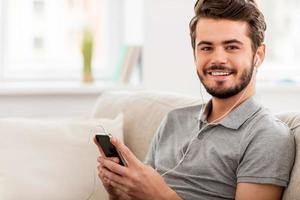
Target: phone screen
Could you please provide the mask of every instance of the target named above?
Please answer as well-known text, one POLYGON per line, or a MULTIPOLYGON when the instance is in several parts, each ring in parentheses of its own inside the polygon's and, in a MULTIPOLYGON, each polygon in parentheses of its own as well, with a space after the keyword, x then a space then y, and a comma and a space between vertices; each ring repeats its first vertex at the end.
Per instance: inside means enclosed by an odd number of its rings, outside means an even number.
POLYGON ((119 158, 119 164, 123 166, 125 166, 124 163, 124 161, 122 157, 118 152, 114 145, 110 143, 110 137, 107 135, 97 134, 95 137, 97 142, 102 149, 106 157, 115 157, 119 158))

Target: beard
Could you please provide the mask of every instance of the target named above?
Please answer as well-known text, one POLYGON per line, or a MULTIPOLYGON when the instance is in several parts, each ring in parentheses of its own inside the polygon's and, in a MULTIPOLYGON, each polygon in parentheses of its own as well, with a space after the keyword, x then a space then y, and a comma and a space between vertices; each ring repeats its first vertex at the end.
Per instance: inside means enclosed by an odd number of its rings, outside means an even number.
MULTIPOLYGON (((212 96, 221 99, 223 99, 231 97, 237 94, 247 87, 250 82, 253 75, 253 70, 255 65, 252 59, 251 68, 249 69, 244 69, 244 70, 239 78, 240 82, 228 88, 222 89, 221 90, 217 88, 213 87, 209 87, 206 83, 205 85, 204 77, 200 75, 198 71, 197 72, 198 77, 208 93, 212 96)), ((221 66, 212 66, 212 68, 216 68, 221 69, 225 67, 221 66)), ((219 87, 220 86, 224 83, 220 82, 222 83, 218 83, 219 87)))

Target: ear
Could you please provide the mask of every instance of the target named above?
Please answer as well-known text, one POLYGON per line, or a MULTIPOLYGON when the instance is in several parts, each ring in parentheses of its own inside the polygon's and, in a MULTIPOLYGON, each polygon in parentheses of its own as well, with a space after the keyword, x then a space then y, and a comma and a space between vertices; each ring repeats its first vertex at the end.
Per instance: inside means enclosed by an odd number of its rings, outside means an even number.
POLYGON ((256 52, 255 59, 255 67, 259 67, 263 62, 265 57, 266 46, 265 44, 261 44, 258 48, 256 52))

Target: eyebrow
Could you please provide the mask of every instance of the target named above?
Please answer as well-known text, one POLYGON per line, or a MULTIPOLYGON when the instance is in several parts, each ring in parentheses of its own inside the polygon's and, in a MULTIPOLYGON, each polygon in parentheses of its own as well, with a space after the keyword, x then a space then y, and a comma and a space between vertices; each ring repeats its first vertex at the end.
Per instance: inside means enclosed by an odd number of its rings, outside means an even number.
MULTIPOLYGON (((229 44, 236 43, 240 45, 242 45, 244 44, 240 41, 236 39, 230 39, 232 40, 227 40, 222 42, 222 44, 226 44, 224 45, 229 44)), ((204 45, 213 45, 213 43, 209 41, 200 41, 197 45, 197 46, 204 45)))
POLYGON ((212 42, 206 41, 200 41, 197 45, 197 46, 204 45, 212 45, 212 42))
POLYGON ((223 44, 227 44, 236 43, 242 45, 244 44, 240 41, 235 39, 231 39, 233 40, 228 40, 221 43, 223 44))

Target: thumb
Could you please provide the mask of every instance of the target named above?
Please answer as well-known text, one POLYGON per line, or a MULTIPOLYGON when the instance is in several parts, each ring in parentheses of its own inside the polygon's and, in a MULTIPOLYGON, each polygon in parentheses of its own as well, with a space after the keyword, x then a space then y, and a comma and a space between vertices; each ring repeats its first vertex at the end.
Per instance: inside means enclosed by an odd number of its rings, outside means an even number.
POLYGON ((111 137, 111 142, 117 149, 122 155, 127 162, 128 165, 133 164, 139 164, 140 162, 136 156, 131 152, 129 148, 125 145, 118 139, 114 137, 111 137))

